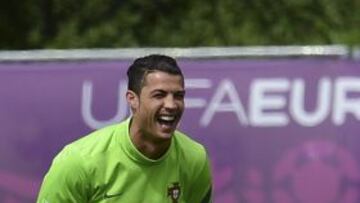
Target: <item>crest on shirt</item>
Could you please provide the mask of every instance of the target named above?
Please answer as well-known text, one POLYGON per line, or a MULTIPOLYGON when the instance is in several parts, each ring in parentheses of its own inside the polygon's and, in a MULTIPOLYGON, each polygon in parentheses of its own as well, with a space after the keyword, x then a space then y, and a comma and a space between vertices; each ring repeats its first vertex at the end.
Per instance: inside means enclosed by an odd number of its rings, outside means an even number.
POLYGON ((172 203, 177 203, 179 199, 181 194, 181 190, 179 182, 176 182, 172 183, 172 186, 169 186, 168 189, 168 197, 170 197, 172 201, 172 203))

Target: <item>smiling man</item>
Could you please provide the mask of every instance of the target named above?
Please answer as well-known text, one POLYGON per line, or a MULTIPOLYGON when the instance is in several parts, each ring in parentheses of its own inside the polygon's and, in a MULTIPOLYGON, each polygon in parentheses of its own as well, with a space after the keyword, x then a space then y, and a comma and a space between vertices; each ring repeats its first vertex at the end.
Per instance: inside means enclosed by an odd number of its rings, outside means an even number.
POLYGON ((176 129, 183 113, 185 92, 183 75, 176 62, 173 58, 162 55, 150 55, 136 60, 129 68, 127 73, 129 82, 126 97, 132 112, 132 116, 121 123, 98 130, 68 145, 57 155, 44 179, 38 198, 37 203, 103 203, 107 202, 132 203, 211 203, 211 177, 208 157, 204 147, 176 129))

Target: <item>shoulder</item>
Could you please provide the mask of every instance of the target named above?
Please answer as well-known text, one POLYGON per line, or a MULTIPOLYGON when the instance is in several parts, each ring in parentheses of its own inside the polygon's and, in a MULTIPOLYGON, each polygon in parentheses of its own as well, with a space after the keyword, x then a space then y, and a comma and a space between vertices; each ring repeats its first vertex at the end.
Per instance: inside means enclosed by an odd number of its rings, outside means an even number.
POLYGON ((207 153, 205 147, 184 133, 179 131, 175 131, 175 137, 174 135, 175 144, 177 149, 181 155, 185 160, 185 161, 189 161, 193 163, 194 164, 204 164, 207 160, 207 153))
POLYGON ((92 190, 93 179, 97 177, 96 175, 97 167, 104 167, 106 160, 102 159, 113 153, 115 149, 119 149, 121 147, 116 147, 119 143, 117 140, 122 132, 122 123, 119 124, 103 128, 92 133, 69 144, 62 149, 54 159, 44 179, 42 186, 40 198, 54 198, 54 201, 62 200, 61 202, 85 202, 89 191, 92 190), (63 198, 65 199, 59 199, 59 197, 63 198))
POLYGON ((208 155, 206 150, 204 146, 191 138, 182 132, 176 131, 175 136, 175 145, 177 151, 178 161, 182 164, 179 164, 181 169, 182 176, 186 184, 190 185, 190 191, 198 191, 195 193, 199 195, 193 195, 189 201, 190 202, 201 202, 200 197, 204 197, 206 193, 211 187, 211 176, 210 163, 208 155))
POLYGON ((122 123, 118 124, 112 125, 95 131, 67 145, 59 152, 54 161, 56 160, 60 160, 72 162, 71 160, 78 161, 86 160, 89 161, 89 158, 97 157, 99 155, 103 155, 117 147, 118 143, 117 141, 119 138, 118 134, 120 134, 124 124, 122 123))
POLYGON ((178 131, 175 131, 174 137, 177 143, 181 144, 182 145, 189 145, 189 147, 194 147, 195 150, 200 150, 200 151, 204 150, 204 149, 203 145, 196 141, 186 134, 182 132, 177 130, 178 131))

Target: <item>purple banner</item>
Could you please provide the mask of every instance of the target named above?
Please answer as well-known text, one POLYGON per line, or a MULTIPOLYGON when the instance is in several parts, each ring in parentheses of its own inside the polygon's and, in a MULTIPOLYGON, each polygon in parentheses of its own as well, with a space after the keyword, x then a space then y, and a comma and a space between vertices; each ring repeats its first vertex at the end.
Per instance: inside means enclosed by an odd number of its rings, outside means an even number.
MULTIPOLYGON (((215 190, 215 203, 356 203, 360 201, 360 62, 338 59, 281 59, 251 60, 229 59, 227 60, 179 60, 186 77, 186 110, 180 125, 180 129, 205 145, 209 151, 212 162, 215 190)), ((126 71, 130 61, 64 61, 60 62, 0 62, 0 203, 21 203, 34 202, 43 177, 50 165, 52 159, 64 145, 98 128, 121 121, 130 114, 124 96, 126 89, 126 71)))

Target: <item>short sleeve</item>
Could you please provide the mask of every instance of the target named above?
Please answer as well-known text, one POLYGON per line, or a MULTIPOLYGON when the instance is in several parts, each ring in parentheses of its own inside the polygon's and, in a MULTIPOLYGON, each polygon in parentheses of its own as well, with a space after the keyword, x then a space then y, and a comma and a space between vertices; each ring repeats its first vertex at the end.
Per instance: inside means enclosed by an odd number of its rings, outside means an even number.
POLYGON ((75 153, 63 151, 55 158, 49 170, 45 176, 38 196, 37 203, 83 203, 87 202, 87 180, 84 168, 82 165, 84 159, 75 153))

